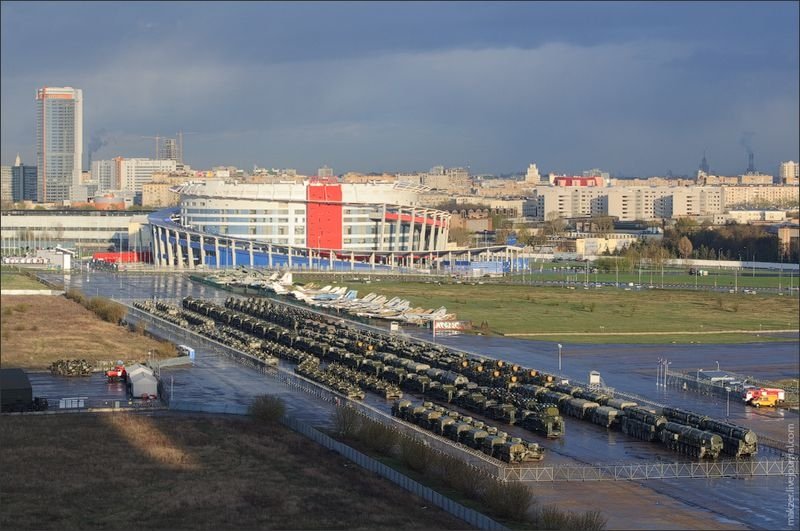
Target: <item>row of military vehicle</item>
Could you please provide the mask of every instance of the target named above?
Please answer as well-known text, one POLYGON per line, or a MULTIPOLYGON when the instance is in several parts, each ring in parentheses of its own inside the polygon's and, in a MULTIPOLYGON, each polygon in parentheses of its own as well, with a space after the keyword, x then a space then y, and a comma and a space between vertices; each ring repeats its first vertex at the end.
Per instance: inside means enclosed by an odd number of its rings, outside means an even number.
POLYGON ((394 403, 391 411, 394 416, 417 425, 438 435, 480 451, 492 457, 508 463, 520 463, 542 460, 545 451, 537 444, 515 437, 509 437, 507 433, 498 430, 498 428, 473 419, 429 402, 414 405, 410 400, 402 400, 394 403))
MULTIPOLYGON (((629 415, 622 414, 628 407, 636 407, 635 403, 614 399, 601 391, 589 390, 559 382, 554 376, 508 363, 501 360, 488 360, 442 349, 421 348, 409 342, 409 348, 402 351, 417 371, 431 370, 429 361, 442 370, 460 369, 459 374, 464 377, 483 378, 483 382, 495 384, 521 396, 529 396, 543 403, 554 403, 566 414, 612 428, 618 427, 626 434, 643 440, 658 441, 667 419, 653 411, 642 408, 638 417, 631 411, 629 415)), ((293 325, 318 330, 325 330, 325 336, 330 337, 334 332, 340 347, 315 346, 325 355, 328 349, 343 362, 358 367, 365 361, 362 355, 383 356, 377 359, 382 363, 388 353, 374 350, 376 345, 381 349, 397 350, 405 342, 394 339, 384 342, 373 334, 356 331, 357 343, 352 337, 352 331, 340 323, 320 324, 319 316, 293 308, 293 325)), ((718 434, 725 441, 724 452, 734 456, 751 455, 756 452, 755 434, 745 428, 714 420, 705 430, 702 425, 688 426, 701 431, 724 430, 718 434)), ((411 378, 420 392, 426 391, 423 375, 411 378)), ((242 306, 241 299, 226 300, 226 306, 246 309, 248 305, 242 306)), ((273 314, 280 309, 278 305, 249 303, 250 308, 268 306, 273 314)), ((670 447, 691 455, 694 451, 682 443, 670 447)), ((385 377, 401 381, 396 369, 389 370, 385 377)), ((323 338, 318 336, 314 339, 303 339, 301 343, 324 343, 323 338)), ((680 419, 674 418, 675 423, 682 423, 680 419)), ((366 367, 374 366, 374 359, 366 367)), ((401 361, 408 368, 409 361, 401 361)), ((710 455, 714 452, 696 452, 710 455)))
MULTIPOLYGON (((397 385, 408 391, 423 394, 437 400, 456 403, 492 418, 521 426, 550 438, 559 437, 564 433, 564 422, 553 407, 545 407, 533 403, 524 408, 519 409, 508 404, 477 402, 473 403, 469 400, 481 395, 473 392, 478 386, 465 376, 448 369, 434 368, 427 364, 386 352, 377 352, 358 341, 352 344, 361 354, 351 352, 340 346, 333 346, 324 342, 318 334, 305 330, 303 336, 291 333, 277 333, 278 325, 271 327, 260 321, 244 318, 239 311, 229 308, 225 322, 241 326, 249 331, 269 330, 267 335, 292 346, 287 348, 308 352, 328 360, 339 374, 361 387, 388 398, 399 392, 397 385), (369 377, 359 376, 366 373, 369 377)), ((204 308, 208 315, 222 316, 219 306, 187 297, 183 302, 186 308, 204 308)), ((464 359, 447 366, 465 367, 464 359)), ((240 307, 229 300, 227 305, 240 307)), ((502 362, 497 365, 503 369, 502 362)))
POLYGON ((514 390, 541 401, 555 403, 563 413, 582 419, 591 421, 611 429, 619 429, 624 433, 633 437, 649 441, 661 440, 661 431, 668 422, 689 427, 717 435, 724 443, 722 452, 733 457, 751 456, 757 453, 757 434, 750 429, 680 409, 665 407, 659 410, 642 408, 635 402, 612 398, 609 394, 599 390, 586 389, 566 383, 558 383, 548 388, 535 386, 522 386, 514 390))
POLYGON ((322 384, 354 400, 362 400, 366 397, 364 391, 349 381, 336 375, 333 372, 325 370, 321 367, 319 359, 312 357, 295 366, 295 372, 307 378, 322 384))

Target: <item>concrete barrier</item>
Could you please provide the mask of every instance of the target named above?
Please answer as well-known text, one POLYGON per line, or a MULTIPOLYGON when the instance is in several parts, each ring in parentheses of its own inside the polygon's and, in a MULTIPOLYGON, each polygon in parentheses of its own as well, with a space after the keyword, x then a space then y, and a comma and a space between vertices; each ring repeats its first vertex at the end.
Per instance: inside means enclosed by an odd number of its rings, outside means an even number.
POLYGON ((62 295, 66 292, 62 290, 50 290, 16 289, 17 290, 12 289, 12 290, 7 289, 5 290, 0 290, 0 295, 37 295, 54 296, 58 296, 62 295))

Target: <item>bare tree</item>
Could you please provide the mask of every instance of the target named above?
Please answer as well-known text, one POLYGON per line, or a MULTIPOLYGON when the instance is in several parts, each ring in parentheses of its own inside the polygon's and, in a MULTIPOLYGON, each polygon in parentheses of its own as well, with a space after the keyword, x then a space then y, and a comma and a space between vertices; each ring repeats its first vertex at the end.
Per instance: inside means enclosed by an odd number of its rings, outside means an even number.
POLYGON ((613 219, 609 216, 596 216, 598 217, 593 217, 591 221, 595 228, 595 232, 599 234, 600 236, 605 237, 611 232, 613 231, 613 219))
POLYGON ((547 234, 552 235, 557 235, 561 233, 566 227, 566 221, 561 217, 557 211, 551 211, 546 215, 545 228, 547 234))
POLYGON ((682 258, 688 258, 692 253, 693 247, 691 241, 684 235, 678 242, 678 250, 682 258))

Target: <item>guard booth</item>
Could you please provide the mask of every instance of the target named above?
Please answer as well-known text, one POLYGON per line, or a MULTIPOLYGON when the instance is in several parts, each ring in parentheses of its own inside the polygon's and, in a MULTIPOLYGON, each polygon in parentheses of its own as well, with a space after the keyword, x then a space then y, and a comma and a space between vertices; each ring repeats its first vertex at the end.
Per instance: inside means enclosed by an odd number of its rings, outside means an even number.
POLYGON ((0 369, 0 398, 1 404, 0 409, 3 411, 24 411, 29 409, 33 402, 32 387, 27 375, 22 369, 16 368, 9 369, 0 369))

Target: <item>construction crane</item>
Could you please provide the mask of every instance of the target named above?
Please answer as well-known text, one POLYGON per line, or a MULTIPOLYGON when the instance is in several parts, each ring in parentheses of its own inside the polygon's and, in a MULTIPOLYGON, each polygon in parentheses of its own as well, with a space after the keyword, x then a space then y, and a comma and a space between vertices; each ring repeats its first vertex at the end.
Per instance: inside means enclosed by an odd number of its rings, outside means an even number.
POLYGON ((157 136, 142 136, 139 138, 144 138, 155 139, 155 154, 154 159, 158 159, 159 158, 159 154, 160 140, 165 137, 160 136, 156 135, 157 136))
POLYGON ((183 155, 184 151, 183 135, 200 134, 196 132, 186 132, 180 131, 177 133, 178 147, 178 162, 183 165, 183 155))

